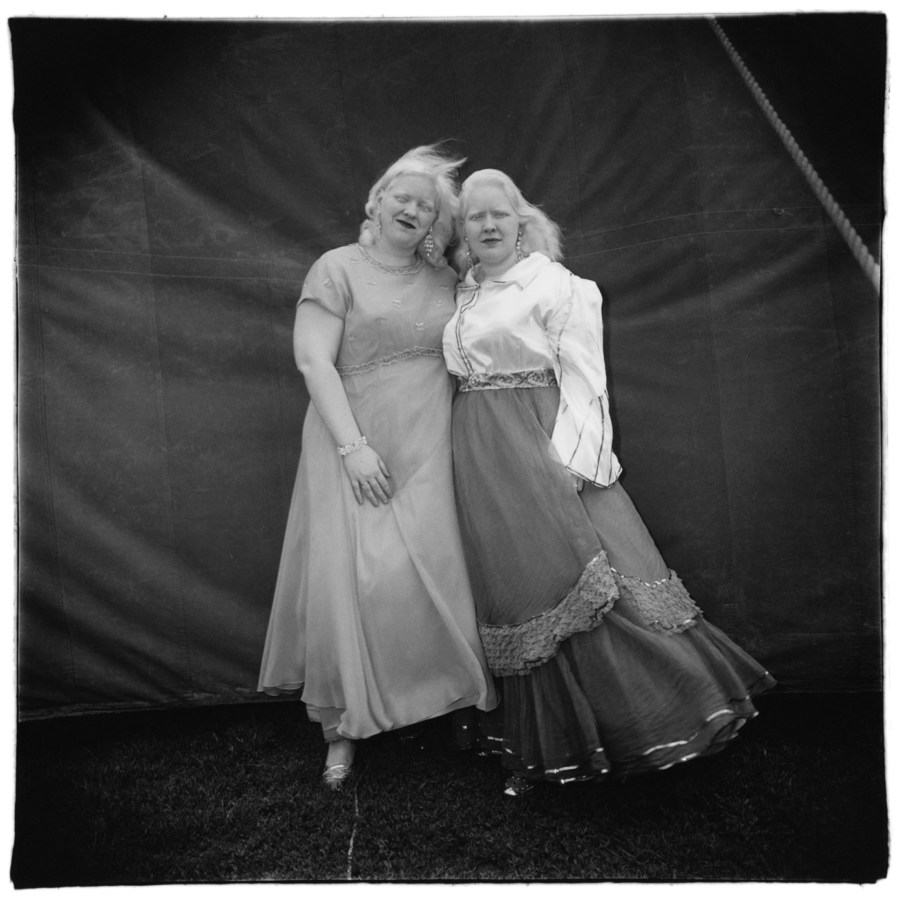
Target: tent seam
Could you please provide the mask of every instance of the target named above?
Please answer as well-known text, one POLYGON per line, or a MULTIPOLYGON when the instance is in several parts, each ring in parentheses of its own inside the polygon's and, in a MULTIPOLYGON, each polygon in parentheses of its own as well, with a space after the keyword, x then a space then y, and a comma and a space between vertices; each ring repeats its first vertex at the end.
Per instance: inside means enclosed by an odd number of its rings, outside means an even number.
MULTIPOLYGON (((727 556, 729 568, 726 578, 722 579, 730 588, 727 603, 731 617, 744 612, 737 606, 737 593, 734 589, 736 567, 735 530, 735 512, 733 507, 731 486, 727 469, 723 413, 723 393, 715 346, 715 329, 712 311, 712 293, 709 250, 706 232, 700 229, 698 160, 695 152, 691 151, 686 154, 692 168, 693 196, 693 215, 696 221, 695 237, 700 240, 704 275, 704 310, 706 325, 706 350, 717 400, 716 411, 718 427, 717 432, 720 446, 718 455, 720 474, 727 518, 729 525, 725 536, 728 551, 727 556)), ((686 100, 686 69, 679 38, 675 33, 673 43, 682 75, 681 79, 675 79, 678 88, 683 109, 683 119, 690 134, 694 131, 692 120, 688 112, 686 100)), ((692 147, 696 146, 696 142, 692 141, 692 147)))
MULTIPOLYGON (((69 678, 75 685, 79 683, 73 648, 74 639, 65 588, 65 580, 62 572, 56 499, 53 472, 49 452, 49 431, 47 421, 46 377, 43 326, 39 297, 40 291, 38 279, 35 279, 32 305, 35 319, 35 335, 40 373, 40 425, 42 441, 42 454, 48 494, 49 521, 59 604, 65 625, 67 669, 69 678)), ((31 191, 32 214, 31 221, 35 223, 34 191, 31 191)), ((20 610, 17 625, 21 626, 21 608, 20 610)))
MULTIPOLYGON (((154 378, 158 424, 162 438, 161 445, 163 458, 162 475, 166 500, 169 551, 176 555, 176 531, 171 478, 169 467, 169 441, 163 384, 163 370, 160 348, 155 283, 153 278, 147 278, 147 287, 150 303, 150 325, 154 356, 154 378)), ((125 93, 128 118, 128 129, 133 151, 139 164, 142 202, 148 258, 152 260, 154 256, 151 244, 151 230, 148 212, 146 172, 146 162, 138 148, 133 129, 134 115, 129 93, 126 89, 125 93)), ((183 591, 178 591, 178 601, 180 636, 180 648, 186 664, 185 675, 189 697, 196 693, 193 663, 188 637, 187 619, 183 591)))
POLYGON ((559 22, 556 29, 561 66, 562 78, 565 89, 568 131, 568 135, 576 185, 576 211, 577 231, 579 243, 579 252, 582 252, 584 242, 582 205, 583 201, 583 196, 578 155, 576 149, 576 143, 574 131, 572 89, 570 74, 567 65, 567 56, 562 33, 562 26, 559 22))
POLYGON ((338 31, 337 25, 333 24, 330 30, 332 51, 337 78, 337 86, 339 98, 339 117, 341 122, 339 131, 342 136, 345 180, 349 199, 351 206, 355 205, 355 182, 350 162, 350 148, 348 122, 345 111, 346 107, 346 102, 344 86, 344 80, 337 35, 338 31))

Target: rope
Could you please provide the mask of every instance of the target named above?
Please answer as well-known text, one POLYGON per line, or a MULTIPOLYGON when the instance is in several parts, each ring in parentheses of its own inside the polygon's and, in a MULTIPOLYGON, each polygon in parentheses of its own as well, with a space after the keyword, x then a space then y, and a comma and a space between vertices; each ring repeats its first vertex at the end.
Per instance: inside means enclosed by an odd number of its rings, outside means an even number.
POLYGON ((798 166, 877 292, 880 292, 880 268, 847 218, 777 113, 715 18, 711 17, 709 22, 747 86, 798 166))

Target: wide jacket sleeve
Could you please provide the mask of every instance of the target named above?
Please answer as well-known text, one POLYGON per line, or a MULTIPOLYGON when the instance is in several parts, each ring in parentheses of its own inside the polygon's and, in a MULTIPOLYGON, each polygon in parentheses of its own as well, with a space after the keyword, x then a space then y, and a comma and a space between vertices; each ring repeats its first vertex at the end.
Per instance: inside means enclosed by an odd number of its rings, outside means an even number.
POLYGON ((559 294, 546 322, 546 330, 551 346, 555 373, 560 389, 560 404, 551 440, 564 465, 574 474, 596 485, 607 486, 614 483, 621 473, 621 467, 613 451, 613 430, 610 416, 603 348, 602 297, 596 284, 567 272, 559 294))

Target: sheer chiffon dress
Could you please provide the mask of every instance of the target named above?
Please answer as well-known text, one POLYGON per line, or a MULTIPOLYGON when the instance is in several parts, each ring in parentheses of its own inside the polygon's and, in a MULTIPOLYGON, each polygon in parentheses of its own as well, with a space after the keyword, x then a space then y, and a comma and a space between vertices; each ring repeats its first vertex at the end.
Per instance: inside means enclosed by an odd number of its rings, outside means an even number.
POLYGON ((477 631, 453 496, 450 442, 450 418, 453 384, 442 359, 441 333, 453 310, 454 272, 421 265, 393 269, 380 264, 356 244, 328 252, 310 268, 299 302, 316 302, 345 321, 336 365, 357 423, 390 471, 393 499, 386 505, 357 504, 332 436, 312 402, 304 422, 301 457, 293 493, 260 673, 259 690, 273 693, 301 690, 311 720, 321 722, 326 739, 360 739, 472 705, 485 710, 497 703, 477 631))
POLYGON ((456 498, 481 637, 502 698, 499 709, 479 719, 484 742, 503 755, 504 766, 530 779, 566 782, 661 768, 721 749, 756 712, 750 698, 776 683, 764 669, 703 616, 675 572, 668 568, 625 490, 617 481, 621 468, 613 452, 602 348, 601 298, 596 286, 535 252, 496 281, 476 282, 471 271, 458 290, 458 309, 444 333, 445 362, 460 381, 451 419, 456 498))

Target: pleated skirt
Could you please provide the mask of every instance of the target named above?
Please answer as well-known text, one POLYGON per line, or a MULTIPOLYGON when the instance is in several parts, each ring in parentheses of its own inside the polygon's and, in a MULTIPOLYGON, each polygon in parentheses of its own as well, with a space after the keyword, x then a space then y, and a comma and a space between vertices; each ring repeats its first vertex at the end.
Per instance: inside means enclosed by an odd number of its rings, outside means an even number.
POLYGON ((668 568, 625 490, 618 483, 606 488, 578 484, 559 461, 549 440, 560 400, 557 387, 467 391, 455 397, 452 426, 455 491, 480 635, 503 700, 497 710, 478 717, 481 746, 501 754, 506 767, 529 778, 565 782, 658 769, 721 749, 756 712, 751 698, 776 684, 771 675, 702 614, 675 572, 668 568))

